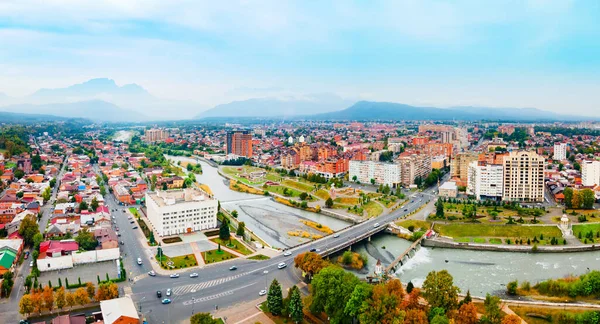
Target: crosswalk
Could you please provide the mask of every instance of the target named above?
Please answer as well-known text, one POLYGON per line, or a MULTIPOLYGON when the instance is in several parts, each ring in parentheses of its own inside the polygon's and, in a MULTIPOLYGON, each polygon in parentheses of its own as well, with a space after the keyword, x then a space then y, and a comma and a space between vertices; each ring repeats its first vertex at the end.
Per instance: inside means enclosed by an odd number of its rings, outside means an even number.
POLYGON ((229 281, 234 280, 250 273, 249 272, 241 273, 236 275, 204 282, 196 284, 185 285, 176 287, 172 289, 173 295, 183 295, 191 293, 194 293, 207 288, 222 284, 229 281))
MULTIPOLYGON (((215 295, 207 296, 199 298, 192 298, 182 302, 183 305, 187 306, 192 305, 198 303, 209 301, 221 298, 227 296, 233 295, 235 291, 242 290, 248 287, 252 286, 257 283, 251 283, 234 289, 216 294, 215 295)), ((184 298, 182 297, 176 297, 176 299, 180 298, 184 298)))

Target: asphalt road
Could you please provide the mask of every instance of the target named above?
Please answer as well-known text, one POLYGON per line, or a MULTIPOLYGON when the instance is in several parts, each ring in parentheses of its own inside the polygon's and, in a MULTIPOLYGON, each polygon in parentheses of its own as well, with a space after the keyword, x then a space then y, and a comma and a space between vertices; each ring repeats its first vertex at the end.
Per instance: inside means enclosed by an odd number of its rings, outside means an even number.
POLYGON ((404 207, 400 208, 392 213, 349 227, 339 232, 339 237, 328 236, 318 240, 289 250, 293 254, 286 257, 282 254, 269 260, 259 261, 236 259, 211 265, 199 270, 195 269, 179 272, 180 277, 175 279, 167 276, 146 277, 139 280, 132 287, 134 301, 150 323, 178 323, 189 317, 195 312, 209 312, 214 310, 218 307, 227 307, 257 299, 259 291, 266 288, 274 278, 281 282, 285 290, 301 280, 299 271, 293 267, 293 259, 297 254, 308 251, 314 248, 324 251, 359 236, 364 233, 372 230, 377 222, 382 226, 417 209, 432 197, 435 189, 431 188, 421 193, 412 193, 404 207), (172 289, 171 304, 161 305, 161 299, 166 297, 165 293, 168 288, 172 289), (288 266, 280 271, 276 266, 284 261, 288 266), (198 272, 200 277, 190 278, 189 273, 198 272), (233 265, 237 266, 238 270, 232 271, 228 270, 233 265), (157 290, 162 291, 162 298, 157 297, 157 290))

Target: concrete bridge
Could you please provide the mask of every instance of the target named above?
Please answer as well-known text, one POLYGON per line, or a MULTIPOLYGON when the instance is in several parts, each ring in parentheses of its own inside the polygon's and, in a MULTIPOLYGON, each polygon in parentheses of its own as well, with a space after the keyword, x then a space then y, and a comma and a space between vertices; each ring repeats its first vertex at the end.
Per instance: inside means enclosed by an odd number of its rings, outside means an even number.
POLYGON ((358 236, 350 240, 342 241, 341 243, 320 252, 320 256, 324 257, 328 256, 344 249, 349 248, 353 245, 365 239, 370 240, 370 237, 382 231, 386 230, 387 226, 385 224, 375 227, 374 227, 358 236))

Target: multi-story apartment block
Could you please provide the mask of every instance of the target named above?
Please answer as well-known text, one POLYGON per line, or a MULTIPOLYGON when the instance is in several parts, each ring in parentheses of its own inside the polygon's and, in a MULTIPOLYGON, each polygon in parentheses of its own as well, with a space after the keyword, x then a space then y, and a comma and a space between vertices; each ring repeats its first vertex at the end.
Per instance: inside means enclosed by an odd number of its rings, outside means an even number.
POLYGON ((149 129, 145 130, 144 137, 144 141, 147 142, 152 143, 165 141, 169 136, 169 132, 166 130, 154 128, 153 129, 149 129))
POLYGON ((554 150, 553 159, 556 160, 561 161, 566 159, 567 145, 566 143, 555 143, 554 146, 554 150))
POLYGON ((349 162, 349 179, 353 180, 355 176, 360 183, 370 183, 372 178, 378 184, 389 185, 387 186, 394 188, 401 184, 401 171, 400 164, 370 161, 359 161, 353 160, 349 162))
POLYGON ((589 186, 600 185, 600 161, 595 161, 585 160, 581 162, 582 184, 584 186, 589 186))
POLYGON ((515 151, 504 157, 503 168, 504 166, 503 175, 504 186, 503 195, 503 200, 510 201, 519 201, 544 202, 544 180, 545 158, 534 152, 520 151, 515 151))
POLYGON ((218 201, 197 188, 188 188, 181 190, 173 190, 150 192, 146 193, 146 199, 148 219, 160 237, 186 233, 215 228, 217 227, 217 215, 218 201))
POLYGON ((429 175, 432 170, 431 159, 428 155, 424 154, 406 154, 408 155, 400 156, 397 160, 401 167, 401 184, 405 186, 409 186, 415 183, 414 182, 415 178, 420 177, 423 179, 429 175))
POLYGON ((455 156, 451 163, 451 177, 456 181, 458 186, 466 186, 468 179, 468 172, 469 164, 474 161, 477 161, 478 157, 477 153, 472 153, 460 153, 455 156))
POLYGON ((240 131, 231 131, 227 133, 226 144, 227 150, 227 154, 234 154, 234 155, 247 157, 249 158, 253 156, 252 141, 252 135, 250 131, 246 130, 240 131))
POLYGON ((503 192, 503 165, 499 164, 489 164, 484 161, 476 161, 471 161, 468 167, 468 175, 467 194, 476 196, 476 199, 482 199, 482 197, 499 200, 502 198, 503 192))
POLYGON ((446 157, 451 158, 452 157, 453 149, 453 144, 449 143, 428 143, 430 144, 425 144, 424 147, 423 151, 430 156, 438 156, 442 155, 446 157))

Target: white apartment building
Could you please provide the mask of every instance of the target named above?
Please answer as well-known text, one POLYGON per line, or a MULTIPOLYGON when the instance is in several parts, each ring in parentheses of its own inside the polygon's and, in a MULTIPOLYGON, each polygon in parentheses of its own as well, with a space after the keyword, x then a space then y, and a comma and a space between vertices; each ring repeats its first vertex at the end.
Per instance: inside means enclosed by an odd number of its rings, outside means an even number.
POLYGON ((358 181, 362 183, 371 183, 371 179, 374 179, 376 184, 380 184, 387 185, 392 188, 397 187, 401 182, 401 169, 399 164, 370 161, 359 161, 351 160, 349 163, 349 179, 352 180, 356 176, 358 181))
POLYGON ((595 161, 585 160, 581 162, 582 184, 584 186, 589 186, 600 185, 600 161, 595 161))
POLYGON ((148 219, 159 236, 167 236, 193 232, 203 230, 217 228, 217 217, 218 201, 196 188, 187 188, 182 190, 173 190, 150 192, 146 192, 146 200, 148 219))
POLYGON ((520 151, 514 151, 504 158, 503 169, 504 174, 503 179, 504 183, 503 200, 510 201, 533 202, 544 202, 544 177, 545 161, 544 157, 539 155, 534 152, 520 151))
POLYGON ((503 190, 503 165, 495 164, 488 164, 484 161, 472 161, 468 167, 468 173, 467 194, 473 195, 478 199, 485 198, 496 199, 498 200, 502 198, 503 190))
POLYGON ((561 161, 566 159, 567 145, 566 143, 555 143, 554 146, 554 150, 553 159, 556 160, 561 161))

